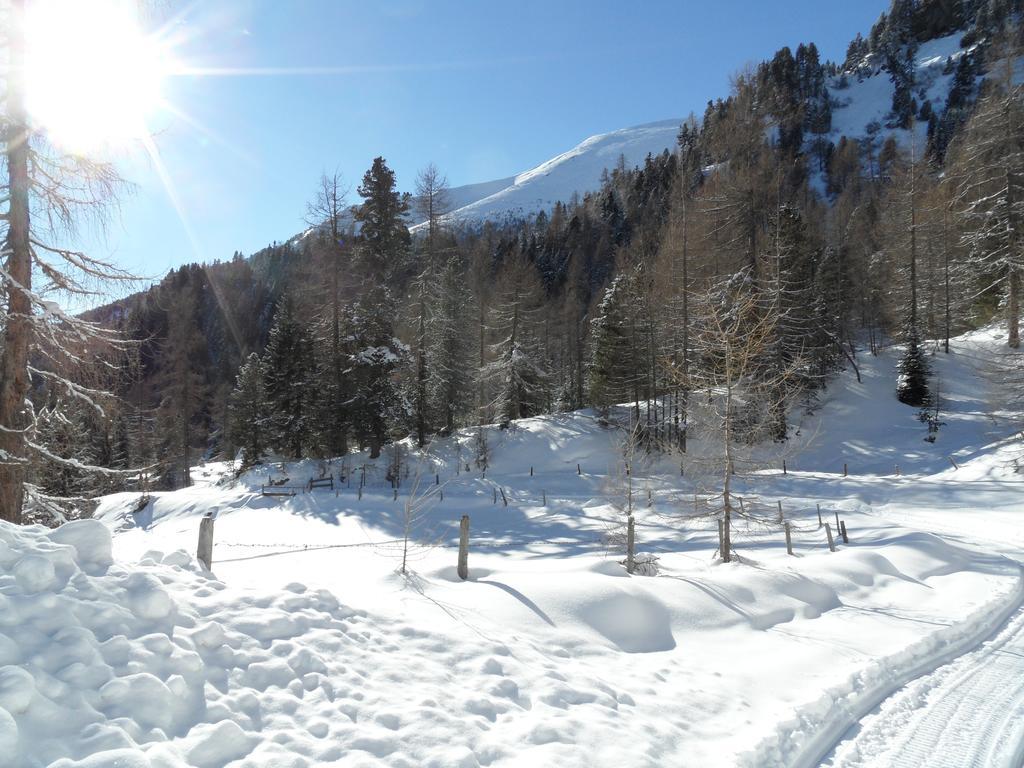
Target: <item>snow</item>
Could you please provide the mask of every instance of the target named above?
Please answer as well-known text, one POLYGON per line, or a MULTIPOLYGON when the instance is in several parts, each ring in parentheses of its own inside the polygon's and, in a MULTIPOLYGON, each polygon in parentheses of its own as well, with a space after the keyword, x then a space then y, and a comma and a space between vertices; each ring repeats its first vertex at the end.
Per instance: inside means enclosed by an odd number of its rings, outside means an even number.
POLYGON ((647 155, 657 155, 666 150, 675 152, 681 119, 666 120, 591 136, 573 148, 510 179, 455 188, 451 192, 453 211, 446 217, 455 222, 503 221, 512 218, 524 218, 542 211, 549 212, 557 202, 568 203, 574 194, 582 195, 599 190, 602 173, 615 167, 623 157, 627 168, 642 166, 647 155))
MULTIPOLYGON (((376 462, 354 453, 344 462, 353 483, 276 499, 258 495, 269 470, 299 486, 321 469, 314 460, 254 470, 235 480, 227 463, 197 466, 193 488, 158 494, 139 512, 135 493, 104 497, 95 520, 76 521, 56 530, 0 524, 0 752, 12 768, 107 766, 420 766, 815 765, 826 756, 837 765, 889 765, 896 745, 872 710, 892 711, 926 735, 916 702, 948 688, 948 663, 965 664, 1000 632, 1022 604, 1020 499, 1018 414, 983 373, 1005 354, 999 328, 955 339, 952 354, 933 357, 945 396, 943 421, 935 443, 924 442, 926 427, 892 395, 898 349, 858 357, 863 382, 845 372, 801 423, 785 476, 774 465, 735 479, 748 503, 781 504, 794 530, 795 557, 787 557, 780 531, 736 525, 737 563, 721 564, 712 521, 687 519, 693 491, 674 459, 637 461, 634 475, 639 553, 657 556, 657 576, 628 576, 608 541, 623 519, 613 478, 621 464, 620 436, 587 412, 523 420, 510 429, 487 428, 492 460, 485 476, 471 466, 475 429, 438 441, 421 455, 407 446, 398 501, 384 479, 391 452, 376 462), (405 503, 416 472, 434 495, 415 520, 409 574, 398 573, 405 503), (817 503, 830 521, 837 511, 849 527, 850 543, 830 554, 817 523, 817 503), (213 573, 193 559, 200 518, 216 514, 213 573), (458 520, 471 516, 470 579, 455 575, 458 520), (360 500, 356 486, 365 463, 368 481, 360 500)), ((1002 678, 1020 667, 1020 656, 1002 655, 1002 678)), ((1009 766, 1017 741, 999 751, 1009 766)))
MULTIPOLYGON (((912 135, 910 130, 885 127, 891 111, 894 88, 889 72, 877 66, 870 74, 861 77, 847 73, 848 86, 842 89, 838 87, 839 76, 828 81, 829 93, 838 103, 832 110, 832 128, 827 137, 836 144, 842 136, 860 140, 873 135, 876 145, 876 152, 889 136, 893 136, 902 147, 909 151, 913 143, 919 158, 923 155, 927 138, 927 122, 915 121, 912 135), (874 122, 880 129, 874 135, 868 128, 874 122)), ((914 59, 914 97, 921 107, 920 91, 923 92, 937 114, 942 115, 954 75, 943 73, 947 59, 957 60, 966 52, 959 47, 963 34, 958 32, 951 35, 922 43, 917 49, 914 59)))

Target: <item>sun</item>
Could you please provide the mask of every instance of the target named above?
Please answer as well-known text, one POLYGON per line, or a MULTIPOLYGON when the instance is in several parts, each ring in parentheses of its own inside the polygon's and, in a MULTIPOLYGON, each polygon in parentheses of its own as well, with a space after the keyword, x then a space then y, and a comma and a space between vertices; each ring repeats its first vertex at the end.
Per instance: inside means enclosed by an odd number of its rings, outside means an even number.
POLYGON ((162 84, 171 67, 170 54, 158 38, 143 31, 136 3, 128 0, 35 0, 29 4, 26 20, 26 62, 25 85, 27 107, 33 123, 55 143, 70 152, 87 154, 146 138, 152 130, 151 122, 162 106, 162 84))

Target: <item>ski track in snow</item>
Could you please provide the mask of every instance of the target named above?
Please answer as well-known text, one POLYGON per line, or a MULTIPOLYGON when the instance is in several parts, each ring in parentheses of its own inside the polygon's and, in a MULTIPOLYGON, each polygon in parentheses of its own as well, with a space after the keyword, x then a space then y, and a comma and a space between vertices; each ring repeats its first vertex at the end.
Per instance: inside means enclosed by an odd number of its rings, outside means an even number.
MULTIPOLYGON (((850 729, 820 765, 837 768, 1019 768, 1024 764, 1024 605, 1020 608, 991 636, 970 651, 904 685, 850 729)), ((1020 525, 1001 521, 981 532, 953 517, 903 510, 884 514, 941 533, 1007 550, 1010 555, 1018 554, 1024 541, 1020 525)))
POLYGON ((1024 758, 1024 608, 1019 608, 997 635, 974 650, 905 686, 860 723, 822 764, 839 768, 1018 768, 1024 758))

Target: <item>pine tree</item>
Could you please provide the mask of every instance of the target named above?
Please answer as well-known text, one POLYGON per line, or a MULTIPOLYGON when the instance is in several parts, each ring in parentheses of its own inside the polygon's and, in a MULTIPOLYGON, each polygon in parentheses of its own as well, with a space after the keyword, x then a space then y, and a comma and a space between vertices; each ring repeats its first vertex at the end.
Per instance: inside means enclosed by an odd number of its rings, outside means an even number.
POLYGON ((610 406, 630 399, 634 390, 637 367, 636 351, 629 329, 630 315, 633 303, 629 276, 624 273, 615 276, 598 305, 595 316, 591 323, 591 358, 589 368, 589 387, 591 403, 606 413, 610 406))
POLYGON ((500 290, 491 318, 500 340, 492 347, 493 358, 485 372, 496 395, 491 407, 503 424, 516 419, 537 415, 548 400, 549 377, 542 348, 538 341, 537 329, 540 298, 542 294, 538 279, 532 265, 517 257, 512 257, 503 267, 500 279, 500 290))
POLYGON ((905 344, 906 348, 898 366, 897 395, 900 402, 915 407, 923 407, 928 405, 930 401, 928 382, 930 374, 930 369, 919 339, 915 329, 911 328, 906 335, 905 344))
POLYGON ((376 157, 356 191, 365 201, 354 209, 354 217, 359 227, 359 238, 365 276, 385 284, 390 284, 403 276, 408 268, 407 259, 410 237, 404 218, 410 207, 410 195, 397 192, 395 173, 387 166, 383 157, 376 157))
POLYGON ((383 287, 370 291, 356 304, 350 324, 351 334, 348 343, 350 351, 346 373, 351 377, 353 394, 349 403, 357 435, 363 445, 369 445, 371 458, 377 459, 385 442, 399 425, 407 421, 411 409, 395 382, 395 372, 405 365, 409 357, 409 348, 393 335, 389 300, 383 287))
POLYGON ((315 387, 312 340, 306 327, 297 316, 294 302, 290 296, 285 296, 278 304, 264 357, 266 399, 269 412, 267 418, 267 441, 271 447, 290 458, 300 458, 311 443, 316 430, 314 403, 315 387))
POLYGON ((266 366, 256 352, 250 354, 238 373, 236 386, 230 396, 229 427, 233 441, 241 450, 243 468, 251 466, 259 461, 267 449, 267 438, 266 429, 270 413, 266 392, 266 366))

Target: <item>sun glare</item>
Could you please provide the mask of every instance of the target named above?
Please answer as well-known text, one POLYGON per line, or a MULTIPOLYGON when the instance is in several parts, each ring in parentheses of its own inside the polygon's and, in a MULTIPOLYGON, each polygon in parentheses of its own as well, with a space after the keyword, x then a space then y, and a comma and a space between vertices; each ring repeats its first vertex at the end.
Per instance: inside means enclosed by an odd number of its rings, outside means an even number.
POLYGON ((150 123, 162 103, 161 84, 170 67, 169 55, 158 39, 145 33, 140 25, 135 3, 115 0, 37 0, 30 4, 27 20, 26 85, 27 105, 33 120, 55 142, 71 152, 86 153, 145 138, 151 129, 150 123))

